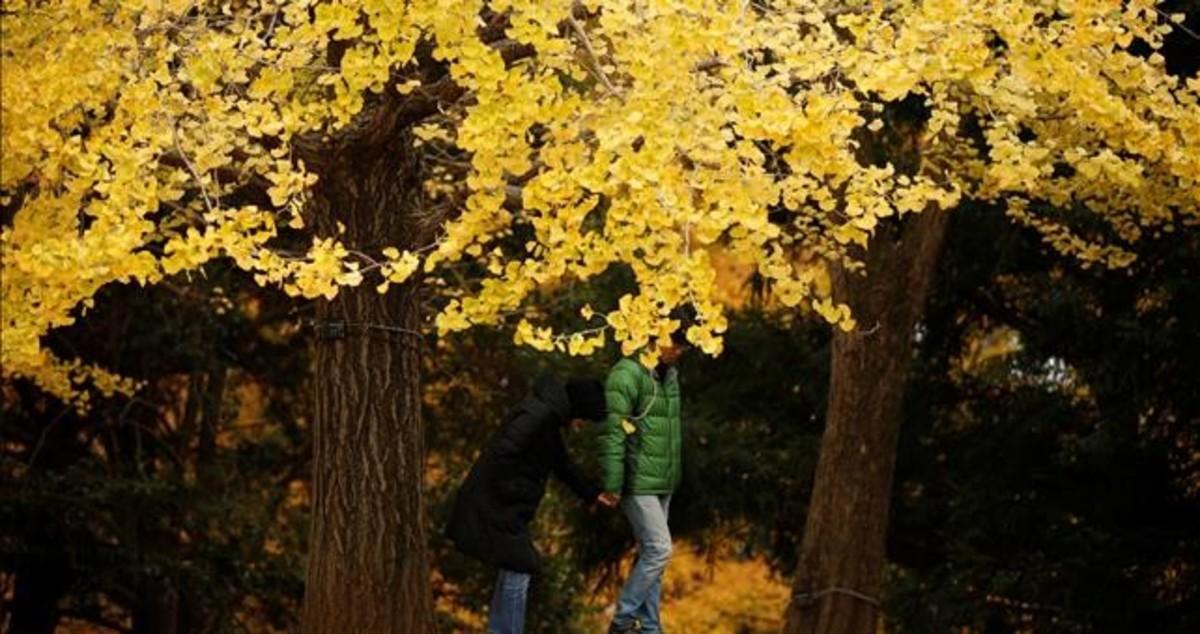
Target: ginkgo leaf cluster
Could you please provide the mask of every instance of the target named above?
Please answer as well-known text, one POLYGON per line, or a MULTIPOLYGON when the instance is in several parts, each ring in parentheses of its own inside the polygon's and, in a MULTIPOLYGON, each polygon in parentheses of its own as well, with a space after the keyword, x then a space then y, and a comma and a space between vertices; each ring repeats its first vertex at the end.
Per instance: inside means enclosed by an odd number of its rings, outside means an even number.
POLYGON ((14 0, 5 4, 1 194, 16 214, 3 231, 3 362, 5 374, 30 378, 55 395, 79 401, 87 381, 106 391, 131 387, 99 368, 53 356, 43 344, 48 332, 78 319, 86 302, 108 283, 152 284, 222 258, 297 297, 322 298, 367 281, 380 292, 468 261, 487 273, 447 292, 436 326, 443 333, 520 316, 537 289, 587 283, 613 267, 630 267, 639 290, 581 322, 579 332, 557 333, 524 317, 515 336, 531 346, 587 354, 610 339, 651 358, 675 327, 667 317, 680 304, 694 305, 699 319, 685 334, 708 353, 719 354, 724 323, 711 254, 716 248, 755 267, 785 305, 806 307, 846 330, 856 326, 848 307, 833 301, 819 271, 828 263, 853 264, 852 257, 888 219, 952 208, 965 197, 1005 202, 1013 219, 1039 231, 1049 245, 1086 263, 1120 267, 1129 264, 1143 235, 1193 227, 1200 201, 1200 81, 1171 77, 1157 51, 1173 22, 1152 0, 921 0, 666 0, 558 2, 519 0, 121 0, 14 0), (280 248, 280 231, 304 229, 304 209, 318 177, 295 151, 304 142, 335 137, 381 100, 432 99, 436 82, 451 82, 461 90, 414 129, 414 147, 461 157, 466 168, 455 177, 433 170, 428 192, 460 201, 427 249, 400 244, 367 254, 338 235, 313 234, 305 252, 280 248), (863 160, 864 145, 889 133, 888 106, 915 97, 928 112, 909 140, 920 160, 914 168, 863 160), (1081 230, 1060 215, 1085 210, 1102 230, 1081 230), (518 248, 510 238, 519 230, 532 237, 518 248))

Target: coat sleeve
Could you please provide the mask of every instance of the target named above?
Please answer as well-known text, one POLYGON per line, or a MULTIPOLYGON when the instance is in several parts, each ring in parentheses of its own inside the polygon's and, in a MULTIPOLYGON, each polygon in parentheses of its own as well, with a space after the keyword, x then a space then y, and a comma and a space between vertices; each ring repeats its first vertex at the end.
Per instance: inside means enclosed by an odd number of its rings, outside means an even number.
POLYGON ((637 381, 633 373, 621 364, 617 364, 607 378, 605 388, 608 413, 600 437, 600 464, 602 471, 602 489, 610 493, 621 493, 625 482, 625 471, 626 434, 621 422, 633 416, 633 410, 637 402, 637 381))
POLYGON ((561 481, 578 497, 586 504, 595 501, 601 490, 588 478, 571 458, 567 450, 561 434, 556 431, 551 431, 555 437, 551 439, 552 453, 552 467, 556 477, 561 481))
POLYGON ((525 410, 510 418, 497 433, 494 449, 497 455, 516 455, 525 451, 544 428, 548 425, 550 417, 545 415, 538 415, 525 410))

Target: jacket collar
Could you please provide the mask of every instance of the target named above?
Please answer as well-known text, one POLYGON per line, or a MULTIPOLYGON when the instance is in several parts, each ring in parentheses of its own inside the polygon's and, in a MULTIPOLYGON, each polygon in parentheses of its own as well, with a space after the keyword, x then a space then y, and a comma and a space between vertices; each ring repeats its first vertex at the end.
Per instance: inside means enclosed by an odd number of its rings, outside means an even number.
POLYGON ((641 362, 639 358, 635 356, 627 357, 635 366, 639 368, 654 380, 660 382, 671 379, 678 374, 677 366, 673 364, 668 366, 664 372, 659 373, 658 367, 652 368, 648 368, 641 362))

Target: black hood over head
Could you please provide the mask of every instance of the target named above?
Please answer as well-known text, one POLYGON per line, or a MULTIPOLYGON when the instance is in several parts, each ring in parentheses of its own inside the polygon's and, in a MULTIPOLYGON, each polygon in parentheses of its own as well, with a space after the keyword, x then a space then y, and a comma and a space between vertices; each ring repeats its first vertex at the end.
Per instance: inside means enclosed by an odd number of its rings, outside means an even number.
POLYGON ((523 410, 535 413, 539 406, 549 409, 553 415, 557 424, 561 425, 569 420, 571 413, 570 401, 564 383, 556 377, 550 374, 543 374, 536 378, 533 385, 532 394, 522 405, 523 410))

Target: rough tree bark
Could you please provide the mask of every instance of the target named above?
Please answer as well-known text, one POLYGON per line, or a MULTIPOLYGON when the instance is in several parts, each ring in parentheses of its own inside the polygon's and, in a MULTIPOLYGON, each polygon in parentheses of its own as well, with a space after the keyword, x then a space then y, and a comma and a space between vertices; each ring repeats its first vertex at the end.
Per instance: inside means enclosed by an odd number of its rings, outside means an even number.
MULTIPOLYGON (((381 296, 371 284, 342 290, 333 302, 318 302, 314 410, 313 517, 302 620, 305 633, 363 633, 427 634, 434 631, 422 493, 423 443, 420 406, 418 290, 412 281, 381 296)), ((342 146, 319 162, 319 179, 312 206, 321 235, 337 235, 336 222, 344 223, 343 242, 355 249, 377 253, 381 246, 413 247, 423 239, 417 201, 421 183, 419 166, 406 134, 384 128, 376 130, 386 135, 380 143, 342 146)))
MULTIPOLYGON (((420 402, 419 350, 419 287, 415 279, 380 296, 372 287, 343 289, 333 303, 318 302, 319 341, 315 360, 313 514, 302 619, 305 634, 344 633, 428 634, 435 631, 422 495, 424 447, 420 402)), ((421 203, 423 175, 409 136, 412 126, 462 98, 466 91, 452 81, 445 66, 417 51, 424 89, 406 97, 389 91, 368 105, 350 124, 329 138, 316 134, 292 140, 292 149, 320 176, 311 205, 320 235, 337 235, 339 221, 345 226, 341 241, 352 248, 377 252, 381 246, 408 248, 427 245, 444 218, 437 212, 425 215, 421 203)), ((506 63, 534 54, 529 46, 503 46, 507 14, 498 14, 478 30, 482 42, 496 45, 506 63)), ((330 49, 330 65, 337 65, 345 45, 330 49)))
POLYGON ((879 229, 866 254, 865 276, 836 269, 833 276, 835 298, 850 305, 859 324, 859 332, 836 332, 833 339, 831 378, 827 417, 793 591, 786 615, 785 634, 875 634, 878 614, 875 602, 882 589, 889 508, 903 396, 912 349, 914 329, 924 309, 946 231, 948 212, 930 210, 879 229))

